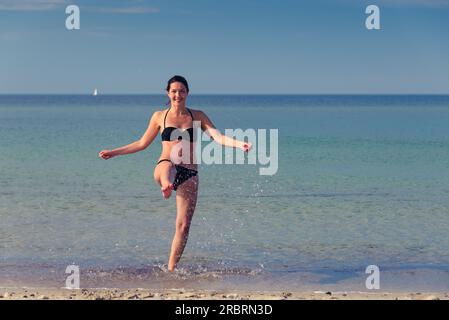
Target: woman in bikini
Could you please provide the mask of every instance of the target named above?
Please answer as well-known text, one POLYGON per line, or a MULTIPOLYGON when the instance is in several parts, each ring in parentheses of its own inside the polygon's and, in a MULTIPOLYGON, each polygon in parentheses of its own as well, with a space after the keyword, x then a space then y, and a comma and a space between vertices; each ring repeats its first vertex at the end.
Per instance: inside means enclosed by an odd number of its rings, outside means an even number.
POLYGON ((116 156, 134 153, 146 149, 153 141, 159 133, 161 133, 162 143, 162 152, 154 171, 154 180, 160 185, 163 197, 167 199, 171 196, 172 191, 176 191, 176 204, 177 208, 176 227, 168 263, 168 270, 173 271, 180 259, 188 239, 189 230, 197 201, 199 180, 198 176, 197 165, 194 160, 195 143, 193 131, 193 121, 199 121, 201 125, 201 130, 205 132, 216 142, 222 145, 241 149, 247 153, 251 148, 251 144, 222 135, 214 126, 204 112, 187 108, 186 102, 189 91, 189 87, 185 78, 180 76, 174 76, 168 82, 166 90, 170 101, 170 107, 165 110, 154 112, 149 122, 147 130, 139 140, 125 146, 111 150, 102 150, 98 156, 106 160, 116 156), (188 159, 182 156, 182 149, 179 145, 188 146, 188 159), (187 140, 185 144, 182 139, 187 140))

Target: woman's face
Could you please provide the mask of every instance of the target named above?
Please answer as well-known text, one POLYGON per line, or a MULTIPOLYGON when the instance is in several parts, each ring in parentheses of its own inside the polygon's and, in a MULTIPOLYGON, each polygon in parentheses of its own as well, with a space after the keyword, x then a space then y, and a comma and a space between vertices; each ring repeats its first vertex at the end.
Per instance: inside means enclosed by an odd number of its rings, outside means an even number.
POLYGON ((186 87, 180 82, 171 83, 168 93, 168 96, 170 100, 172 106, 185 106, 186 99, 188 94, 187 91, 186 87))

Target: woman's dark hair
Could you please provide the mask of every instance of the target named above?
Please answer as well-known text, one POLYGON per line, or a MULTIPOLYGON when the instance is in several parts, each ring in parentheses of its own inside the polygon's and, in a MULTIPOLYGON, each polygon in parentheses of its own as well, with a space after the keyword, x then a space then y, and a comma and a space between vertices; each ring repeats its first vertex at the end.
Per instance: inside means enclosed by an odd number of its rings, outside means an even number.
POLYGON ((177 75, 174 76, 168 80, 166 91, 169 91, 170 87, 171 84, 175 82, 179 82, 183 84, 186 88, 188 94, 189 90, 189 87, 187 81, 184 77, 177 75))

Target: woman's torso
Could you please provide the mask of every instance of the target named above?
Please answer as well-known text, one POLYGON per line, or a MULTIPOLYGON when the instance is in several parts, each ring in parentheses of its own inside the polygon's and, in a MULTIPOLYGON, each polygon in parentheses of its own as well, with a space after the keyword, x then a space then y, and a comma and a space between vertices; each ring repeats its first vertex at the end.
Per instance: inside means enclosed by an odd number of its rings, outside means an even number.
POLYGON ((187 107, 183 116, 176 116, 171 108, 167 109, 162 111, 160 119, 160 132, 162 143, 162 151, 159 160, 164 159, 170 159, 172 162, 177 163, 176 157, 182 162, 178 163, 187 168, 196 169, 197 166, 194 155, 195 146, 193 122, 195 118, 195 112, 187 107))

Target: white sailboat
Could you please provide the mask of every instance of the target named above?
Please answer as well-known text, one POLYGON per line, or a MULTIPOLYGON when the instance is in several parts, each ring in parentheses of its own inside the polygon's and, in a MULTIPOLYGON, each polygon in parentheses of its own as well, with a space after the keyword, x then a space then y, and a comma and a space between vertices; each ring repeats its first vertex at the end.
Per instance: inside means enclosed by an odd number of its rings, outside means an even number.
POLYGON ((99 95, 98 94, 98 90, 95 88, 92 95, 95 96, 99 95))

